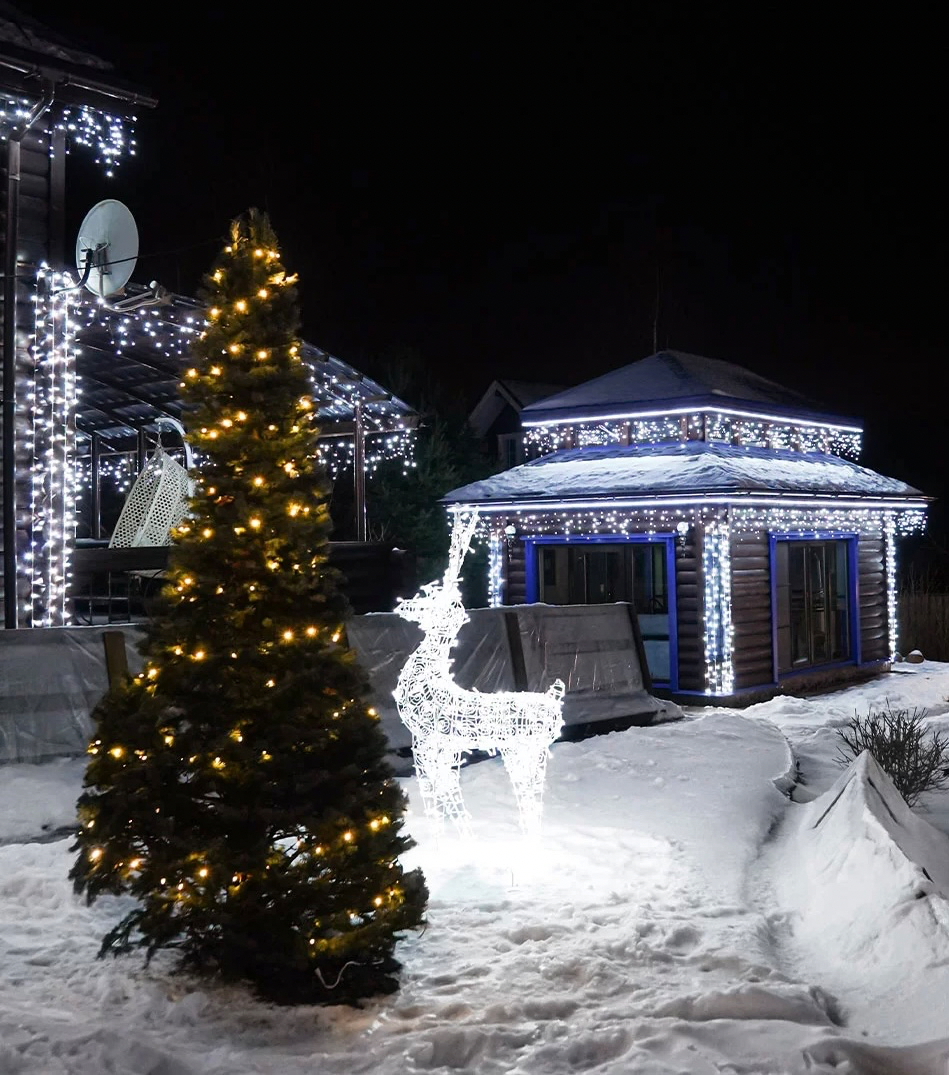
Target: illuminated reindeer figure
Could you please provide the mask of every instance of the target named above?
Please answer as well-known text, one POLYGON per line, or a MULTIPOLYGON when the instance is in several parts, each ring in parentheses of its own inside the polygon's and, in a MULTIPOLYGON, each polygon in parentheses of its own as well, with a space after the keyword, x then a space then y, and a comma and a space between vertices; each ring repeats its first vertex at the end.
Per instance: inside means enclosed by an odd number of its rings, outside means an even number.
POLYGON ((425 811, 439 826, 448 815, 464 834, 468 832, 468 815, 461 796, 459 770, 463 754, 477 750, 500 754, 514 789, 523 831, 531 836, 539 831, 548 749, 562 728, 563 681, 557 679, 545 693, 511 692, 486 693, 460 688, 451 677, 450 652, 462 624, 468 620, 458 586, 460 570, 478 522, 477 511, 463 519, 460 512, 454 515, 449 562, 443 581, 426 584, 415 597, 401 602, 395 612, 420 626, 424 636, 419 646, 409 657, 399 677, 394 694, 401 717, 411 733, 416 771, 425 811))

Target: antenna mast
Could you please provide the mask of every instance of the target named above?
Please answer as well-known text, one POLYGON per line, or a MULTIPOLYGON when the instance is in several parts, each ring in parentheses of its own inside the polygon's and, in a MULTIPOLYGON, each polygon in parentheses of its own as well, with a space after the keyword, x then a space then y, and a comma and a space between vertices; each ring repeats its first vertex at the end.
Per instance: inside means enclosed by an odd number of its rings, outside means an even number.
POLYGON ((661 285, 661 267, 657 262, 656 273, 656 290, 654 314, 653 327, 653 354, 658 353, 658 324, 660 307, 661 285))

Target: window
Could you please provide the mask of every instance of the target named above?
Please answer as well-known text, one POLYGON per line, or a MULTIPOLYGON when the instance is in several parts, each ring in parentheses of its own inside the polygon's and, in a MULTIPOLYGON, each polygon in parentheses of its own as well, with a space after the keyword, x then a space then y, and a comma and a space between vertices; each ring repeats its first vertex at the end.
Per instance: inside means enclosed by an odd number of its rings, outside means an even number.
POLYGON ((523 455, 522 434, 515 432, 515 433, 498 434, 498 456, 503 469, 510 469, 523 461, 523 455))
POLYGON ((537 592, 528 597, 549 604, 590 604, 630 602, 636 611, 651 676, 657 681, 668 682, 670 678, 670 630, 667 546, 665 542, 578 542, 535 545, 537 592))
POLYGON ((811 540, 777 540, 774 559, 776 606, 777 663, 779 675, 823 664, 849 660, 852 656, 850 584, 850 540, 811 540))

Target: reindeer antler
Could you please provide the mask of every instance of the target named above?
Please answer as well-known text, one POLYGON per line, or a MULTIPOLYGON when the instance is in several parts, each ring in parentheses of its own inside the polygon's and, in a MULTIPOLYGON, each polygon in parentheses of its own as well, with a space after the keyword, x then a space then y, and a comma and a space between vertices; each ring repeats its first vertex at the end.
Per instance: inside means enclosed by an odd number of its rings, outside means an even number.
POLYGON ((462 565, 470 546, 471 541, 478 524, 478 512, 475 508, 468 514, 457 510, 453 515, 451 541, 448 566, 445 573, 444 582, 447 589, 458 581, 462 565))

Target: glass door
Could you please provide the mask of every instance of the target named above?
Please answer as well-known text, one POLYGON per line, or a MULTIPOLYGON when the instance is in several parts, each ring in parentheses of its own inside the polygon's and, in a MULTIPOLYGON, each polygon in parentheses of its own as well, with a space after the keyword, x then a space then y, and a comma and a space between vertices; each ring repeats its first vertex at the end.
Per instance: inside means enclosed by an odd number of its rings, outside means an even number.
POLYGON ((636 611, 651 676, 656 681, 666 682, 670 680, 671 655, 669 602, 670 582, 668 576, 666 544, 659 542, 593 542, 574 541, 567 543, 539 543, 535 546, 537 589, 536 599, 549 604, 593 604, 629 602, 636 611))
POLYGON ((849 572, 849 541, 808 541, 788 540, 778 542, 775 551, 776 592, 777 604, 775 609, 779 673, 845 660, 851 658, 849 572))

